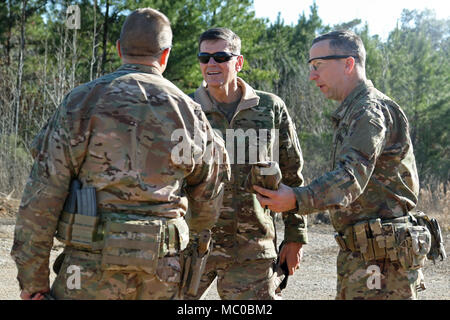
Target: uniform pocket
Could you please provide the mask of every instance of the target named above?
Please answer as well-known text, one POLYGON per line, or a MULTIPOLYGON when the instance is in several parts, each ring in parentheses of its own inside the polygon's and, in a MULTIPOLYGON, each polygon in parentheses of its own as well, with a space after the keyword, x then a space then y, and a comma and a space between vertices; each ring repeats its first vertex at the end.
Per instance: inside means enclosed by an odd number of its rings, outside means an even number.
POLYGON ((66 245, 70 244, 70 242, 72 235, 72 227, 74 223, 75 214, 66 212, 64 212, 66 211, 62 212, 58 222, 56 235, 55 236, 58 240, 66 244, 66 245))
POLYGON ((398 235, 399 244, 398 249, 398 258, 400 262, 404 269, 409 270, 416 270, 422 268, 424 265, 426 258, 431 246, 431 235, 427 228, 422 226, 409 226, 405 228, 401 228, 400 232, 398 235))
POLYGON ((125 223, 112 222, 112 221, 107 222, 105 227, 104 244, 102 254, 101 269, 107 271, 142 271, 150 274, 154 274, 157 268, 161 242, 162 223, 159 219, 152 221, 147 221, 145 225, 135 224, 131 222, 125 223))
POLYGON ((423 267, 426 259, 426 257, 430 250, 431 246, 431 235, 429 231, 426 227, 422 226, 413 226, 408 228, 409 233, 411 237, 412 246, 413 264, 413 269, 418 269, 423 267))

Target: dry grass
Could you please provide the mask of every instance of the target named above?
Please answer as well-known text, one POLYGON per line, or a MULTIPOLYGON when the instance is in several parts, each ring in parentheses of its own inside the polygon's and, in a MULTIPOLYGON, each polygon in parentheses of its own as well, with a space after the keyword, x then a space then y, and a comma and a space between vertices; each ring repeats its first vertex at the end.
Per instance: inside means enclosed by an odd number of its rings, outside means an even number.
POLYGON ((20 204, 20 200, 12 198, 11 195, 12 194, 8 195, 1 193, 0 194, 0 217, 14 217, 18 210, 20 204))
POLYGON ((420 189, 419 201, 417 209, 424 212, 430 216, 437 219, 442 229, 446 231, 450 231, 450 182, 442 183, 430 184, 420 189))
POLYGON ((31 166, 27 162, 26 164, 20 163, 21 159, 17 160, 19 164, 14 167, 10 161, 9 165, 0 159, 0 193, 7 194, 11 194, 11 198, 20 199, 26 182, 29 175, 31 166))

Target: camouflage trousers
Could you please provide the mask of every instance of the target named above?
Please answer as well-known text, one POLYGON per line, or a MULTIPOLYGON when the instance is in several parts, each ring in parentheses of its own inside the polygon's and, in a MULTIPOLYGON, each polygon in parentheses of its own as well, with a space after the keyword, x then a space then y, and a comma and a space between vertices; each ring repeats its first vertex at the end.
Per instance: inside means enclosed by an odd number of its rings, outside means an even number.
POLYGON ((101 255, 75 250, 67 253, 62 263, 61 268, 52 286, 51 291, 52 296, 58 299, 99 300, 155 300, 159 299, 163 300, 176 299, 179 293, 180 279, 181 274, 179 256, 167 256, 159 259, 155 274, 151 274, 141 271, 132 272, 110 271, 101 271, 101 255))
POLYGON ((217 288, 220 298, 224 300, 278 300, 282 298, 276 294, 275 291, 281 281, 278 279, 277 274, 273 272, 274 259, 267 259, 249 260, 241 262, 237 262, 229 257, 211 255, 207 261, 204 274, 202 276, 197 295, 195 297, 185 294, 183 299, 190 300, 199 299, 206 294, 213 281, 217 278, 217 288))
POLYGON ((417 299, 417 290, 423 282, 423 274, 421 269, 415 270, 406 270, 398 263, 392 262, 388 259, 378 260, 368 263, 366 263, 360 253, 340 250, 337 259, 337 292, 336 299, 341 300, 366 299, 383 300, 410 300, 417 299))

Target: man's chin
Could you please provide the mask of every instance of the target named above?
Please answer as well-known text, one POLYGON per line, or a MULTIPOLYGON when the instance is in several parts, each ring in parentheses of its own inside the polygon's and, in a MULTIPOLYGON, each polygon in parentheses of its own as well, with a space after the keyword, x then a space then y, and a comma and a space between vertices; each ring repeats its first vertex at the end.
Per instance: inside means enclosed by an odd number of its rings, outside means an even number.
POLYGON ((322 91, 323 96, 327 99, 332 100, 338 100, 333 94, 328 91, 322 91))
POLYGON ((219 88, 223 87, 225 82, 223 81, 206 81, 206 82, 209 88, 210 87, 215 88, 219 89, 219 88))

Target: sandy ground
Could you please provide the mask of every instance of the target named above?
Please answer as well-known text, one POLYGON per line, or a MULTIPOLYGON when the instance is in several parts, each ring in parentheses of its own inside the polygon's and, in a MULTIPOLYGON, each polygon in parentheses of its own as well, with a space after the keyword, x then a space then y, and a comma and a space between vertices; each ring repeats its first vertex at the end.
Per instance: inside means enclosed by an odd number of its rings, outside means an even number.
MULTIPOLYGON (((309 237, 310 243, 304 247, 304 255, 301 267, 294 275, 289 278, 288 286, 283 292, 283 299, 288 300, 327 300, 334 299, 336 283, 336 259, 338 248, 334 240, 332 226, 324 224, 309 225, 309 237)), ((17 272, 15 265, 9 254, 12 244, 15 219, 11 217, 0 217, 0 300, 12 300, 19 299, 19 290, 16 278, 17 272)), ((450 258, 442 262, 438 262, 435 266, 431 261, 427 261, 424 271, 427 289, 419 295, 420 299, 450 300, 450 258)), ((209 300, 215 300, 219 299, 214 283, 205 297, 209 300)), ((444 233, 447 254, 450 254, 450 233, 444 233)), ((57 247, 52 250, 51 258, 52 262, 62 247, 57 247)), ((282 239, 283 233, 279 227, 278 239, 282 239)), ((55 276, 52 272, 51 282, 55 276)))
MULTIPOLYGON (((289 278, 287 287, 283 292, 283 300, 334 300, 336 293, 336 259, 339 248, 334 239, 334 232, 331 225, 323 224, 313 224, 308 227, 309 244, 304 246, 304 254, 300 269, 295 274, 289 278)), ((424 273, 427 289, 419 294, 419 299, 428 300, 450 300, 450 257, 442 262, 438 262, 434 266, 432 261, 427 261, 423 271, 424 273)), ((214 282, 205 298, 211 300, 215 300, 220 299, 214 282)), ((450 249, 450 233, 444 234, 446 251, 448 256, 450 249)), ((278 231, 278 239, 283 239, 283 228, 277 227, 278 231)))

